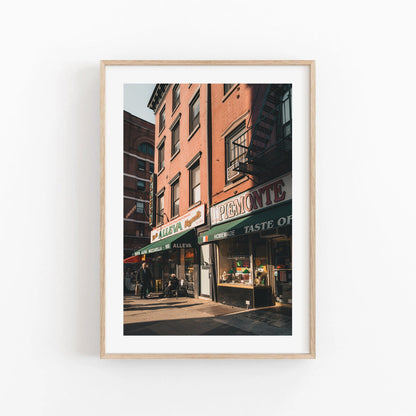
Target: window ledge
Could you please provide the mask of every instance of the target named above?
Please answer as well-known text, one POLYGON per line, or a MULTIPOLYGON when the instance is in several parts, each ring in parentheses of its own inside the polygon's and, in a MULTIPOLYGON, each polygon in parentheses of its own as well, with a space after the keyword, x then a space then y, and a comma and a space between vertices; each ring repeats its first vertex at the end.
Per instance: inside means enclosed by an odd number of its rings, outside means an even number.
POLYGON ((180 100, 176 105, 172 112, 171 117, 175 114, 176 110, 178 109, 180 105, 180 100))
POLYGON ((238 83, 236 84, 226 93, 222 99, 222 102, 225 102, 231 94, 232 94, 239 84, 238 83))
POLYGON ((180 152, 180 149, 178 149, 172 156, 170 159, 171 162, 180 152))
POLYGON ((224 187, 223 190, 224 192, 227 191, 240 184, 243 183, 249 179, 247 176, 246 176, 241 179, 235 182, 229 184, 224 187))
POLYGON ((198 202, 192 205, 188 208, 188 211, 200 205, 201 205, 201 201, 198 201, 198 202))
POLYGON ((170 218, 170 222, 171 221, 179 217, 179 214, 177 214, 177 215, 170 218))
POLYGON ((224 287, 235 287, 249 289, 254 289, 253 285, 235 284, 219 283, 216 285, 224 287))
POLYGON ((195 134, 199 129, 200 128, 200 124, 198 122, 198 124, 193 130, 190 134, 187 140, 190 141, 195 134))
POLYGON ((161 135, 164 131, 166 127, 165 125, 162 130, 159 131, 158 136, 159 138, 161 135))
POLYGON ((158 177, 165 169, 165 167, 163 167, 157 174, 158 177))
POLYGON ((162 138, 157 145, 156 148, 157 149, 159 150, 164 144, 166 139, 166 136, 162 138))

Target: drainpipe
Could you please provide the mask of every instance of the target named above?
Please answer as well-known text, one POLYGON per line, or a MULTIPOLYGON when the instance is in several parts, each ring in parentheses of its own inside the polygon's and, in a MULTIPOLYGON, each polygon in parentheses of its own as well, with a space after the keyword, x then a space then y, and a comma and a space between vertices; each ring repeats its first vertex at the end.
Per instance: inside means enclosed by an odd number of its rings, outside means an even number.
MULTIPOLYGON (((207 147, 206 151, 207 157, 207 189, 208 193, 207 204, 207 215, 209 228, 211 228, 211 219, 210 215, 211 199, 212 192, 211 191, 211 148, 212 144, 211 129, 211 84, 207 84, 207 89, 206 104, 207 112, 206 135, 206 141, 207 147)), ((209 247, 210 269, 209 273, 210 277, 211 295, 213 301, 217 302, 217 295, 216 286, 214 252, 214 248, 213 243, 209 243, 209 247)))

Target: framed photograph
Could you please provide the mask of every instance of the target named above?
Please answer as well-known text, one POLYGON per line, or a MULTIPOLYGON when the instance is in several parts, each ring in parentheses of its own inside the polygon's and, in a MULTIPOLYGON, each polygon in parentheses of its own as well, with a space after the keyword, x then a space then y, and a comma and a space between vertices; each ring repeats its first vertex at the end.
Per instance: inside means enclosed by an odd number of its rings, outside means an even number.
POLYGON ((315 358, 315 61, 101 61, 101 358, 315 358))

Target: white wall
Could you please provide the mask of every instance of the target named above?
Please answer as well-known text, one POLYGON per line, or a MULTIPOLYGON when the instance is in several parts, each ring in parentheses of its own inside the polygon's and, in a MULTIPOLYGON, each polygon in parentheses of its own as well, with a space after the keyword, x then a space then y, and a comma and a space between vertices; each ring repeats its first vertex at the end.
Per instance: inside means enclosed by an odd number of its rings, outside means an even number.
POLYGON ((1 264, 0 314, 1 326, 0 412, 7 415, 140 414, 207 414, 362 415, 415 415, 414 384, 416 339, 414 329, 416 281, 415 208, 414 182, 415 172, 415 27, 411 1, 355 1, 213 1, 83 1, 61 2, 41 0, 5 3, 0 18, 1 65, 0 92, 1 135, 0 172, 1 189, 0 220, 1 264), (317 361, 117 361, 99 359, 99 59, 176 59, 317 59, 317 361), (176 408, 161 399, 177 388, 186 392, 176 408))

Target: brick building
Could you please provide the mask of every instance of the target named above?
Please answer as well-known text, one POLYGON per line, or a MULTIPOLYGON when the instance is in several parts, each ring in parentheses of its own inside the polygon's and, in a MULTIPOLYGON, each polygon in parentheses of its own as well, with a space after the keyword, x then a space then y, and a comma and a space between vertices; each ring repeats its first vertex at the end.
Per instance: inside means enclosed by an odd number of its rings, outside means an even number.
POLYGON ((149 244, 150 239, 149 210, 149 205, 150 177, 154 170, 154 137, 155 125, 124 111, 124 185, 123 201, 124 227, 124 259, 134 255, 135 251, 149 244))
POLYGON ((291 85, 263 84, 211 84, 212 168, 211 200, 209 216, 210 229, 199 236, 199 244, 212 246, 212 257, 218 302, 249 308, 271 305, 275 302, 291 303, 292 271, 292 174, 292 131, 291 108, 291 85))
POLYGON ((207 86, 196 84, 157 84, 148 105, 156 113, 155 152, 155 165, 156 169, 153 182, 154 196, 151 222, 153 226, 151 245, 136 254, 150 256, 157 287, 165 283, 171 273, 176 273, 182 284, 186 284, 188 295, 212 296, 209 287, 201 285, 199 269, 199 247, 195 231, 206 224, 206 206, 208 197, 207 118, 207 86))
POLYGON ((158 268, 153 271, 162 282, 171 273, 176 273, 194 296, 203 296, 232 305, 251 308, 272 304, 276 301, 291 303, 291 241, 292 237, 291 172, 292 156, 291 85, 257 84, 157 84, 148 105, 156 114, 155 155, 156 171, 153 183, 153 211, 151 244, 136 253, 148 255, 157 260, 158 268))

